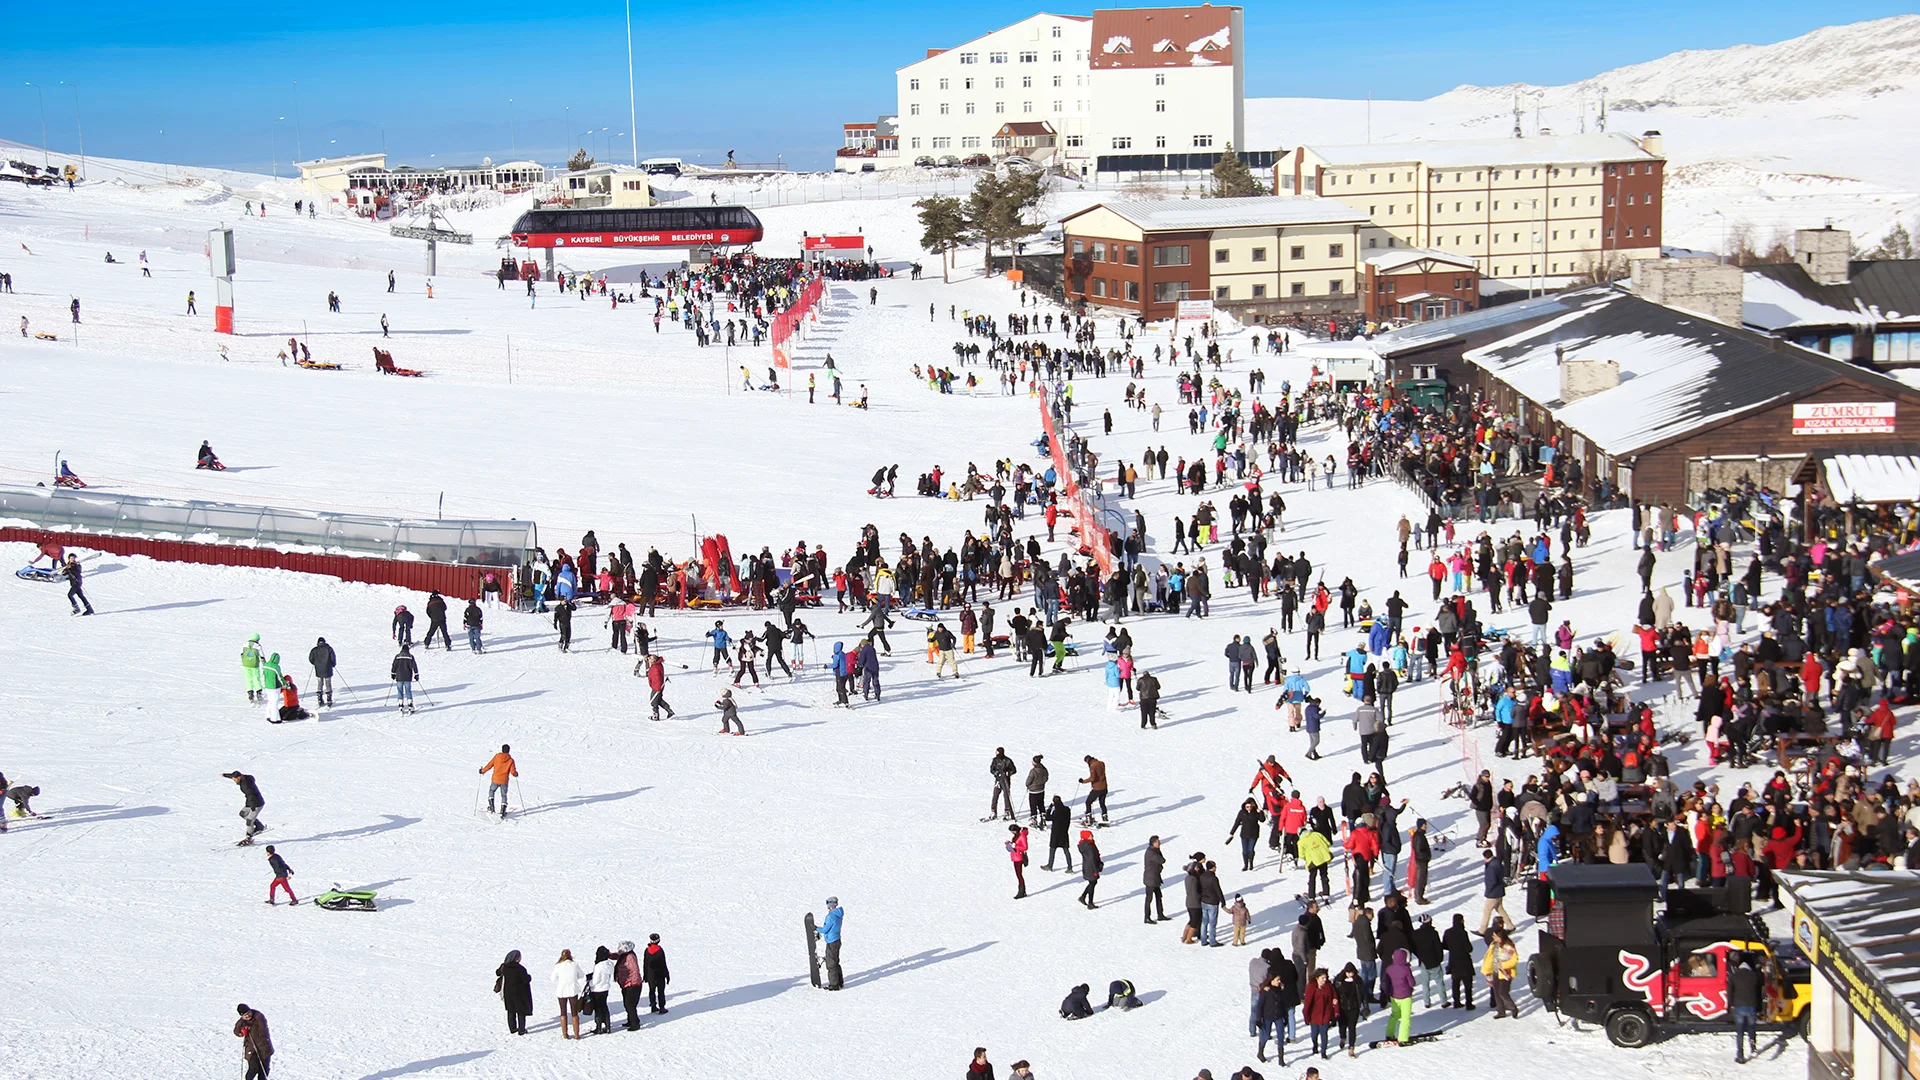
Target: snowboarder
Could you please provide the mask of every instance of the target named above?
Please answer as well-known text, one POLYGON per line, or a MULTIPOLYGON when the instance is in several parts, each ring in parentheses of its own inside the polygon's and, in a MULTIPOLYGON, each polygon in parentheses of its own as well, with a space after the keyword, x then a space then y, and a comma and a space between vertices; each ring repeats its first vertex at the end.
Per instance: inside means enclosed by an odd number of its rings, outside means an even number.
POLYGON ((825 901, 828 911, 823 923, 816 931, 825 948, 824 964, 826 971, 826 990, 837 991, 844 987, 840 959, 843 917, 843 911, 836 897, 830 897, 825 901))
POLYGON ((267 845, 266 849, 270 870, 273 875, 269 891, 269 897, 267 903, 271 906, 275 905, 278 891, 284 889, 290 899, 290 906, 297 906, 299 902, 292 889, 289 880, 293 873, 283 858, 277 854, 273 845, 267 845))
POLYGON ((495 796, 497 792, 499 803, 499 816, 504 819, 507 814, 507 800, 509 779, 518 776, 517 766, 510 752, 510 745, 503 743, 499 752, 477 771, 483 774, 491 772, 491 778, 489 783, 487 811, 491 814, 495 808, 495 796))
POLYGON ((69 583, 67 596, 73 609, 73 614, 77 616, 90 616, 96 613, 82 590, 83 570, 76 555, 69 554, 60 571, 69 583))
POLYGON ((424 637, 423 649, 430 649, 436 630, 441 637, 445 651, 452 651, 446 623, 446 601, 437 590, 432 590, 425 607, 429 621, 429 625, 424 637))
POLYGON ((722 691, 720 698, 713 703, 721 712, 721 727, 717 733, 724 734, 746 735, 744 728, 739 718, 736 704, 730 688, 722 691))
POLYGON ((313 670, 315 679, 313 695, 317 705, 328 707, 333 706, 332 683, 334 671, 337 666, 337 655, 324 637, 319 637, 308 658, 313 670))
POLYGON ((31 809, 31 799, 41 794, 41 788, 35 785, 17 784, 7 785, 4 776, 0 776, 0 825, 4 825, 6 813, 5 803, 10 801, 13 805, 13 816, 24 818, 40 818, 38 814, 31 809))
POLYGON ((255 835, 265 830, 265 826, 259 822, 259 815, 264 806, 264 800, 252 775, 236 771, 221 774, 236 783, 243 795, 243 809, 238 813, 246 824, 246 833, 238 846, 246 846, 251 844, 255 835))
POLYGON ((237 1005, 238 1018, 232 1033, 243 1040, 243 1054, 247 1065, 246 1080, 268 1080, 273 1049, 265 1016, 244 1003, 237 1005))
POLYGON ((394 691, 399 711, 404 714, 414 713, 413 692, 412 686, 419 673, 417 663, 412 656, 408 645, 402 644, 399 652, 391 664, 390 675, 394 685, 394 691))

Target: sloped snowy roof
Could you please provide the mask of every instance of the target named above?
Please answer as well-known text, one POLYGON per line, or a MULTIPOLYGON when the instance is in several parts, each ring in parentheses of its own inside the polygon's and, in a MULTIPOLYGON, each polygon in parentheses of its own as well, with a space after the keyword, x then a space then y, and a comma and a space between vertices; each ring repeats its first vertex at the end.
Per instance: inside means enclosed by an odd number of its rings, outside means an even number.
POLYGON ((1463 357, 1546 409, 1557 419, 1612 456, 1628 455, 1722 419, 1774 401, 1805 394, 1842 377, 1878 387, 1889 395, 1902 395, 1906 388, 1893 380, 1749 330, 1736 328, 1611 290, 1604 297, 1484 347, 1467 351, 1463 357), (1565 404, 1559 400, 1559 362, 1563 360, 1613 361, 1619 365, 1620 385, 1565 404))
POLYGON ((1208 199, 1111 200, 1063 218, 1064 223, 1101 205, 1147 231, 1348 223, 1368 220, 1365 214, 1338 200, 1310 195, 1208 199))
POLYGON ((1824 460, 1825 482, 1834 500, 1843 504, 1857 499, 1869 503, 1920 502, 1920 458, 1902 455, 1842 455, 1836 454, 1824 460))
POLYGON ((1490 307, 1452 317, 1413 324, 1382 333, 1374 339, 1374 347, 1384 356, 1391 356, 1431 347, 1503 327, 1543 321, 1586 304, 1600 302, 1610 295, 1610 289, 1597 288, 1548 295, 1490 307))
POLYGON ((1782 883, 1802 908, 1818 922, 1823 933, 1834 937, 1903 1010, 1909 1027, 1920 1027, 1920 876, 1920 874, 1916 871, 1784 871, 1779 874, 1782 883))
POLYGON ((1311 145, 1305 148, 1336 167, 1417 161, 1430 168, 1444 168, 1566 164, 1654 159, 1633 137, 1620 133, 1596 133, 1560 136, 1392 142, 1329 146, 1311 145))
POLYGON ((1372 252, 1365 260, 1381 272, 1389 272, 1416 262, 1429 261, 1448 266, 1471 270, 1475 268, 1474 262, 1469 258, 1434 249, 1412 248, 1398 248, 1372 252))
POLYGON ((1765 264, 1748 268, 1745 277, 1745 305, 1743 318, 1748 324, 1774 331, 1796 327, 1837 326, 1867 327, 1884 322, 1920 322, 1920 260, 1863 260, 1850 263, 1848 283, 1833 285, 1817 284, 1800 263, 1765 264))

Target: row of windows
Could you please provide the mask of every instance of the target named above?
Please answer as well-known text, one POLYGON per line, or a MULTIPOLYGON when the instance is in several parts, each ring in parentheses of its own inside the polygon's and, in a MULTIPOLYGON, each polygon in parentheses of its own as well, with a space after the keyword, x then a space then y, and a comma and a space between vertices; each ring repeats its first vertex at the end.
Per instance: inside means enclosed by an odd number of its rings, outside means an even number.
MULTIPOLYGON (((1509 171, 1498 169, 1490 170, 1492 182, 1525 180, 1541 178, 1541 168, 1536 167, 1529 170, 1515 169, 1509 171)), ((1331 173, 1327 174, 1327 188, 1339 185, 1351 186, 1359 182, 1359 172, 1331 173)), ((1445 184, 1445 172, 1436 170, 1429 173, 1429 181, 1434 184, 1445 184)), ((1557 166, 1547 166, 1548 178, 1553 179, 1562 178, 1562 169, 1557 166)), ((1471 183, 1481 183, 1489 170, 1473 171, 1471 183)), ((1389 185, 1399 182, 1399 172, 1389 171, 1385 174, 1389 185)), ((1379 172, 1368 172, 1366 183, 1373 185, 1379 183, 1379 172)), ((1639 175, 1638 164, 1631 163, 1626 166, 1626 175, 1639 175)), ((1465 170, 1453 172, 1453 183, 1464 183, 1465 170)), ((1578 167, 1569 167, 1566 172, 1568 178, 1576 178, 1580 175, 1578 167)), ((1589 166, 1587 175, 1594 178, 1599 175, 1599 166, 1589 166)), ((1608 165, 1607 175, 1618 175, 1618 165, 1608 165)), ((1653 175, 1656 167, 1649 162, 1646 175, 1653 175)), ((1405 182, 1412 183, 1416 177, 1410 171, 1405 182)))
MULTIPOLYGON (((1023 50, 1018 53, 1019 63, 1036 63, 1040 61, 1040 52, 1036 50, 1023 50)), ((990 51, 987 55, 989 64, 1005 64, 1009 62, 1009 53, 1005 51, 990 51)), ((975 65, 979 63, 979 52, 965 52, 959 54, 959 63, 963 65, 975 65)), ((1064 54, 1062 50, 1051 50, 1051 60, 1055 63, 1063 62, 1064 54)), ((1086 50, 1075 50, 1074 55, 1076 62, 1087 60, 1086 50)))
POLYGON ((1136 267, 1140 264, 1139 249, 1137 245, 1109 244, 1103 241, 1086 241, 1074 238, 1071 249, 1074 256, 1088 255, 1095 262, 1113 262, 1136 267))
MULTIPOLYGON (((1390 295, 1396 293, 1397 285, 1395 279, 1388 277, 1382 277, 1377 282, 1377 292, 1390 295)), ((1471 288, 1473 284, 1473 279, 1457 277, 1453 279, 1452 288, 1456 291, 1463 291, 1471 288)))
MULTIPOLYGON (((953 146, 952 136, 937 136, 926 139, 930 149, 947 149, 953 146)), ((959 147, 965 149, 979 148, 982 144, 980 136, 962 136, 959 142, 959 147)), ((1081 147, 1084 140, 1081 135, 1070 135, 1065 137, 1065 142, 1068 147, 1081 147)), ((914 150, 923 149, 923 137, 914 136, 909 138, 909 149, 914 150)))
MULTIPOLYGON (((1035 110, 1033 101, 1021 102, 1021 113, 1032 114, 1035 110)), ((1052 103, 1052 113, 1057 114, 1063 113, 1064 101, 1056 99, 1052 103)), ((974 115, 976 111, 975 102, 965 102, 963 108, 964 115, 974 115)), ((993 110, 994 114, 1006 114, 1006 102, 995 102, 993 110)), ((938 107, 938 115, 950 115, 949 103, 941 103, 938 107)), ((920 115, 920 105, 914 104, 909 107, 909 115, 916 116, 920 115)), ((1076 107, 1081 104, 1076 101, 1076 107)))
MULTIPOLYGON (((1055 88, 1064 87, 1064 76, 1055 75, 1051 77, 1051 86, 1055 88)), ((975 78, 962 78, 962 89, 967 90, 975 89, 975 78)), ((1034 87, 1033 76, 1022 76, 1021 87, 1029 89, 1034 87)), ((996 77, 993 81, 993 89, 1005 89, 1005 77, 996 77)), ((909 79, 909 91, 916 91, 920 90, 920 79, 909 79)), ((949 79, 941 78, 938 82, 938 90, 945 91, 949 89, 949 79)), ((1085 76, 1076 76, 1075 86, 1085 86, 1085 76)))
POLYGON ((1090 293, 1093 297, 1123 299, 1129 302, 1138 302, 1140 297, 1140 285, 1138 281, 1116 279, 1111 281, 1103 278, 1092 278, 1088 287, 1090 293))
MULTIPOLYGON (((1209 133, 1191 136, 1191 147, 1197 149, 1207 149, 1214 146, 1214 136, 1209 133)), ((1131 136, 1114 136, 1111 140, 1111 150, 1128 150, 1133 148, 1133 140, 1131 136)), ((1168 145, 1167 135, 1154 136, 1154 149, 1166 149, 1168 145)))
MULTIPOLYGON (((1302 244, 1288 246, 1288 259, 1296 261, 1307 258, 1307 246, 1302 244)), ((1250 251, 1249 261, 1258 263, 1267 261, 1267 247, 1252 247, 1250 251)), ((1222 248, 1214 250, 1214 260, 1217 265, 1231 262, 1230 249, 1222 248)), ((1344 243, 1339 243, 1328 244, 1328 258, 1339 259, 1344 257, 1344 243)))

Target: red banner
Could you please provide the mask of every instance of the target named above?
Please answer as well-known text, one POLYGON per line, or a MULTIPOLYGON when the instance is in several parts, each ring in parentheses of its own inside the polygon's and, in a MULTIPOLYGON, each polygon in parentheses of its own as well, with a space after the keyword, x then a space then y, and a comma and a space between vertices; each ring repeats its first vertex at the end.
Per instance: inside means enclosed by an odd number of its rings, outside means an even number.
POLYGON ((772 344, 775 366, 780 369, 791 370, 791 358, 787 346, 788 342, 814 307, 822 298, 824 291, 824 279, 815 277, 802 288, 794 305, 784 311, 776 313, 771 321, 770 338, 772 344))
POLYGON ((1041 417, 1043 430, 1047 437, 1060 496, 1057 502, 1058 511, 1071 517, 1076 524, 1071 527, 1081 536, 1080 551, 1095 558, 1103 578, 1112 574, 1114 569, 1110 531, 1099 523, 1097 508, 1091 493, 1079 486, 1067 462, 1061 433, 1055 424, 1047 392, 1043 389, 1041 397, 1041 417))

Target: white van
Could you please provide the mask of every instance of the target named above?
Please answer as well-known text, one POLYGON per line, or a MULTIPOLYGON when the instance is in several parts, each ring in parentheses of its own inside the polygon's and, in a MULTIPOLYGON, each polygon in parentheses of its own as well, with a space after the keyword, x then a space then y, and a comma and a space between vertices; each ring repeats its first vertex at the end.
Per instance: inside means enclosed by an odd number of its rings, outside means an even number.
POLYGON ((642 169, 649 174, 680 176, 684 168, 684 163, 681 159, 668 157, 645 158, 640 164, 642 169))

